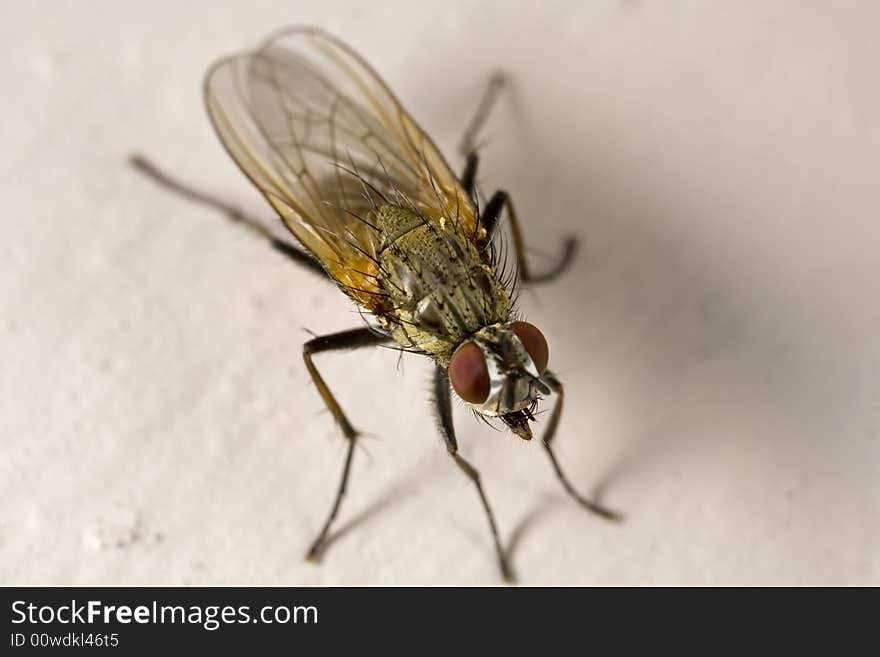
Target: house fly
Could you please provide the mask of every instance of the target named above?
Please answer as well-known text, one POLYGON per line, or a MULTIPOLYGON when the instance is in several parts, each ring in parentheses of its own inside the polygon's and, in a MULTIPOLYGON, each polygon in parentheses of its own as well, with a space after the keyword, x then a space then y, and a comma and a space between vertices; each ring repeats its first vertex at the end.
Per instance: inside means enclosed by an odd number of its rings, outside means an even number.
POLYGON ((237 210, 173 181, 140 157, 132 163, 161 183, 188 196, 210 204, 259 231, 287 256, 327 277, 358 306, 369 325, 313 338, 303 345, 304 363, 319 393, 347 440, 347 452, 334 503, 306 557, 317 561, 327 544, 329 531, 344 497, 358 434, 313 362, 319 353, 391 344, 404 351, 425 355, 434 361, 433 392, 439 428, 451 458, 474 484, 486 514, 502 576, 509 581, 513 576, 478 471, 460 455, 453 424, 451 390, 482 419, 499 420, 519 439, 530 440, 539 400, 553 393, 556 400, 540 441, 563 488, 584 508, 610 520, 619 516, 577 492, 561 469, 551 446, 562 412, 563 385, 549 368, 549 349, 541 330, 516 316, 513 286, 550 280, 563 271, 574 256, 575 240, 566 241, 560 261, 548 272, 536 275, 527 265, 523 238, 511 198, 505 191, 497 191, 481 209, 475 183, 479 159, 474 139, 504 81, 500 75, 493 76, 460 148, 467 164, 458 178, 426 132, 414 120, 374 69, 347 45, 319 29, 298 27, 277 32, 255 50, 220 59, 205 75, 205 104, 216 132, 232 159, 272 206, 301 248, 280 241, 237 210), (514 270, 507 270, 494 235, 505 209, 517 262, 514 270))

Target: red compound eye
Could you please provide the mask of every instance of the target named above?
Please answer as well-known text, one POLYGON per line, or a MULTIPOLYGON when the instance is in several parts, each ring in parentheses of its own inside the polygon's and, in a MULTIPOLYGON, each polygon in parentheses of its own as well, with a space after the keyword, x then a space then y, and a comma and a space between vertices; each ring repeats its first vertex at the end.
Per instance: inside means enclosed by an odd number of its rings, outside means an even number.
POLYGON ((543 375, 547 367, 549 356, 549 349, 546 340, 540 330, 530 323, 519 321, 512 322, 511 328, 519 338, 528 353, 531 357, 540 375, 543 375))
POLYGON ((490 385, 489 376, 485 360, 481 349, 473 342, 467 342, 457 349, 452 358, 448 370, 449 378, 453 388, 460 397, 467 402, 474 404, 479 404, 485 401, 488 397, 490 385))

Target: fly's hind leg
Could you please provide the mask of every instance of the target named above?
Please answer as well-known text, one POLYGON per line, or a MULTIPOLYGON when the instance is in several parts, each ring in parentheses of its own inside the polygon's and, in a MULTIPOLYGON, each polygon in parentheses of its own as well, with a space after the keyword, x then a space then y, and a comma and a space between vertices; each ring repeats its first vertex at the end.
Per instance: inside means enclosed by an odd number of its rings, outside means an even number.
POLYGON ((563 405, 564 392, 562 384, 553 373, 548 370, 541 379, 555 392, 556 400, 550 418, 542 438, 542 443, 548 455, 556 475, 566 492, 585 509, 608 520, 617 521, 622 520, 622 515, 582 496, 572 485, 561 468, 552 448, 552 444, 561 416, 563 405))
POLYGON ((466 157, 478 149, 477 136, 488 118, 500 94, 509 83, 507 76, 502 71, 496 71, 491 74, 476 111, 464 133, 458 149, 466 157))
POLYGON ((477 136, 488 118, 501 92, 508 83, 508 79, 503 72, 496 71, 490 77, 476 112, 472 118, 462 138, 459 148, 460 153, 466 158, 466 164, 460 180, 465 190, 475 201, 475 180, 479 162, 477 136))
POLYGON ((309 254, 282 240, 275 237, 263 222, 245 213, 241 209, 194 188, 173 178, 143 156, 134 154, 129 157, 129 164, 136 170, 167 190, 195 203, 207 206, 221 213, 234 223, 244 226, 257 236, 267 240, 274 249, 306 269, 322 276, 326 276, 326 272, 309 254))
POLYGON ((438 365, 435 370, 434 385, 434 397, 439 426, 445 440, 448 452, 460 469, 469 477, 476 487, 488 520, 494 544, 501 573, 504 580, 511 583, 514 579, 513 572, 508 564, 505 552, 502 546, 492 510, 483 489, 479 472, 467 461, 459 455, 456 437, 454 432, 448 371, 438 365))
POLYGON ((352 426, 314 364, 312 358, 314 354, 328 351, 345 350, 378 345, 388 342, 391 338, 371 328, 360 328, 314 338, 303 345, 303 357, 309 373, 327 407, 342 430, 348 442, 348 447, 338 490, 329 514, 319 534, 308 550, 307 559, 315 561, 320 557, 329 529, 337 514, 345 492, 352 462, 355 443, 359 434, 352 426))

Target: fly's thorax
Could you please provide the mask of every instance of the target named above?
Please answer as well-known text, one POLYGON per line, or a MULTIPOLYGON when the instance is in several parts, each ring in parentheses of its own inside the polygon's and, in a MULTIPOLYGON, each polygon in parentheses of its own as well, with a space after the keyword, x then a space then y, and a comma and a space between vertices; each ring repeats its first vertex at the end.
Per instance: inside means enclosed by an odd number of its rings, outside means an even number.
POLYGON ((454 219, 426 219, 410 209, 392 205, 383 205, 376 214, 377 226, 382 233, 381 247, 378 254, 380 286, 389 297, 390 308, 380 320, 403 347, 425 352, 444 366, 448 365, 454 351, 466 338, 475 334, 484 327, 506 321, 509 317, 511 305, 509 296, 492 269, 454 219))

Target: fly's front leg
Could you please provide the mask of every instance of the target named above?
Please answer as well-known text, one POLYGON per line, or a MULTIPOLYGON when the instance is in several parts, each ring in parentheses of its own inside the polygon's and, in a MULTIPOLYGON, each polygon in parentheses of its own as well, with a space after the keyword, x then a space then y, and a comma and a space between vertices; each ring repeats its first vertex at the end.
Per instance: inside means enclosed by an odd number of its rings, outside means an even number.
POLYGON ((241 224, 258 236, 268 241, 273 248, 306 269, 321 276, 326 276, 326 272, 309 254, 274 236, 265 224, 234 206, 211 196, 175 179, 161 170, 154 164, 142 156, 136 154, 129 157, 129 164, 139 172, 167 190, 195 203, 207 206, 221 213, 234 223, 241 224))
POLYGON ((562 470, 554 453, 551 444, 556 432, 561 416, 563 406, 564 394, 563 386, 553 373, 547 370, 542 378, 556 394, 556 401, 542 439, 542 443, 549 457, 555 472, 566 492, 582 506, 589 511, 609 520, 622 520, 622 516, 618 513, 608 509, 582 496, 571 484, 562 470))
POLYGON ((512 582, 514 578, 513 573, 508 564, 505 553, 500 540, 493 513, 483 489, 479 473, 471 464, 458 454, 458 448, 454 430, 448 373, 444 368, 437 366, 435 370, 434 385, 434 395, 439 426, 446 443, 448 452, 455 462, 475 485, 487 516, 495 547, 499 565, 503 579, 508 582, 512 582))
POLYGON ((524 283, 539 283, 553 280, 565 271, 571 263, 577 250, 577 239, 571 236, 566 239, 563 245, 563 253, 559 260, 549 271, 538 274, 534 274, 528 266, 525 256, 525 246, 518 220, 509 194, 503 190, 499 190, 491 197, 484 210, 481 217, 481 222, 487 233, 487 240, 492 237, 502 210, 506 207, 510 223, 520 277, 524 283))
POLYGON ((315 560, 319 558, 330 527, 337 514, 345 492, 352 461, 354 448, 358 433, 352 426, 315 366, 312 358, 314 354, 328 351, 354 349, 361 347, 374 346, 390 341, 391 337, 378 333, 372 328, 360 328, 314 338, 303 345, 303 356, 307 369, 321 396, 348 441, 348 446, 341 479, 334 503, 320 533, 309 549, 306 559, 315 560))

